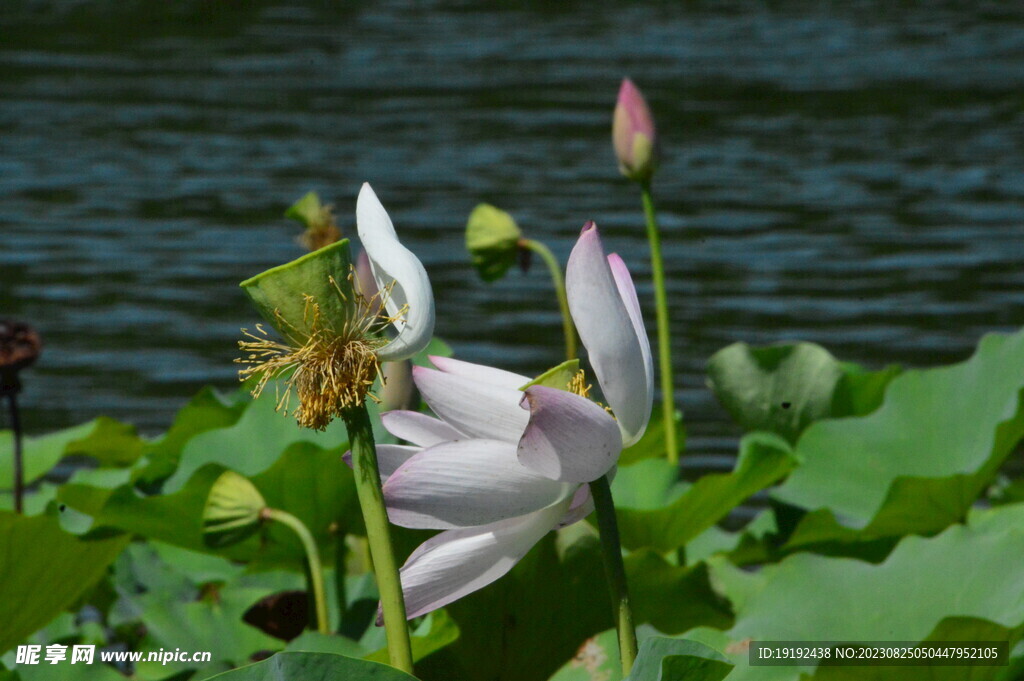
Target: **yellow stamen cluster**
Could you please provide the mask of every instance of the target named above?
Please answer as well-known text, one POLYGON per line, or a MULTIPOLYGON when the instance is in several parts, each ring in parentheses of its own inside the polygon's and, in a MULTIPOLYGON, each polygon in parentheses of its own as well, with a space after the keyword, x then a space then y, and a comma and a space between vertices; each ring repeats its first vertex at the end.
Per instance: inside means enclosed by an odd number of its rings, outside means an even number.
POLYGON ((587 384, 586 381, 585 373, 581 368, 570 380, 567 387, 568 391, 583 397, 589 397, 590 389, 592 388, 592 384, 587 384))
MULTIPOLYGON (((292 389, 297 395, 300 404, 293 414, 300 426, 322 430, 345 409, 363 404, 367 396, 376 399, 369 391, 381 371, 377 351, 388 342, 380 333, 383 327, 396 321, 406 312, 404 307, 396 316, 386 317, 381 313, 391 292, 390 286, 368 300, 357 293, 350 305, 352 314, 339 324, 323 315, 320 304, 311 296, 305 295, 304 324, 308 332, 298 330, 277 312, 279 327, 289 329, 284 343, 269 337, 262 325, 256 325, 256 334, 243 329, 243 334, 249 339, 239 341, 239 348, 248 355, 235 361, 249 365, 238 373, 242 381, 259 376, 251 395, 258 398, 270 380, 288 374, 284 381, 285 391, 277 393, 277 410, 288 414, 292 389)), ((342 301, 348 300, 332 277, 331 284, 342 301)))
MULTIPOLYGON (((583 397, 590 398, 590 392, 593 384, 587 384, 584 370, 580 369, 570 380, 567 385, 567 391, 583 397)), ((606 406, 601 403, 594 400, 596 404, 600 406, 607 412, 614 417, 614 415, 610 407, 606 406)))

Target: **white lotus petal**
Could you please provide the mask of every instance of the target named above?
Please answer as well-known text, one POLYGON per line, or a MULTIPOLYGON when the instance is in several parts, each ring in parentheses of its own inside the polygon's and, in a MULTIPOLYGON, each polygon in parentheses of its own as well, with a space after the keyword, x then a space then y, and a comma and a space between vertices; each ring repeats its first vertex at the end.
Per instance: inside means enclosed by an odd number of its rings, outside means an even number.
POLYGON ((570 498, 558 504, 520 517, 503 520, 486 526, 445 531, 426 541, 414 551, 400 571, 408 617, 414 618, 448 604, 493 582, 505 574, 546 534, 553 528, 569 507, 570 498))
POLYGON ((488 366, 467 362, 446 357, 430 356, 430 361, 440 370, 446 373, 461 376, 501 387, 518 390, 533 379, 514 373, 488 366))
POLYGON ((386 430, 397 438, 410 442, 421 447, 429 447, 443 442, 460 439, 465 437, 452 427, 441 420, 420 412, 400 410, 381 413, 381 420, 386 430))
POLYGON ((434 303, 430 282, 423 266, 416 256, 399 242, 390 218, 368 183, 364 183, 358 197, 356 213, 358 234, 369 259, 374 278, 379 289, 383 290, 394 282, 386 307, 388 315, 397 316, 405 305, 405 310, 394 324, 399 335, 377 352, 380 360, 398 360, 408 358, 426 347, 432 337, 435 318, 434 303))
POLYGON ((584 228, 569 258, 566 273, 567 296, 572 316, 605 398, 617 418, 625 446, 634 443, 642 436, 650 415, 653 391, 649 346, 642 325, 636 325, 624 299, 632 306, 635 294, 624 296, 620 291, 625 290, 627 295, 632 288, 631 280, 613 274, 611 265, 605 255, 596 226, 589 222, 584 228))
POLYGON ((615 283, 632 322, 639 342, 645 370, 646 396, 646 417, 638 431, 634 433, 627 439, 626 446, 633 444, 642 436, 647 426, 653 401, 654 389, 654 371, 650 343, 645 327, 637 294, 630 272, 621 257, 615 253, 611 253, 607 258, 615 283))
POLYGON ((518 441, 526 426, 530 415, 518 406, 523 393, 514 389, 494 385, 452 374, 418 366, 413 368, 414 380, 421 395, 437 416, 466 436, 487 439, 496 439, 514 443, 518 441))
MULTIPOLYGON (((376 446, 378 466, 382 482, 386 481, 398 468, 414 455, 421 451, 421 447, 400 445, 380 444, 376 446)), ((343 460, 350 468, 353 466, 351 449, 343 455, 343 460)))
POLYGON ((515 444, 493 440, 473 439, 445 443, 425 449, 410 458, 392 474, 382 489, 390 521, 399 526, 422 529, 446 529, 483 525, 507 518, 523 515, 554 504, 572 495, 575 486, 563 484, 537 474, 521 464, 518 459, 515 444))
POLYGON ((530 412, 529 422, 518 445, 519 460, 526 466, 546 477, 564 482, 585 483, 601 477, 615 464, 622 449, 622 437, 615 419, 602 408, 587 398, 563 390, 542 386, 532 386, 525 391, 522 406, 530 412))

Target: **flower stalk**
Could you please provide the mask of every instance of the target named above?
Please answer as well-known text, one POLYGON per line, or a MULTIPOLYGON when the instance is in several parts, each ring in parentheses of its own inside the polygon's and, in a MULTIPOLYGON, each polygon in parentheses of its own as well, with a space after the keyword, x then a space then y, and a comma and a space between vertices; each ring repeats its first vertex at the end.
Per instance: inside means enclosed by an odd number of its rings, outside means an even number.
POLYGON ((330 634, 329 619, 323 573, 323 569, 318 548, 315 539, 303 522, 293 515, 282 510, 267 507, 263 509, 260 514, 263 519, 278 522, 290 528, 299 538, 306 552, 309 571, 311 589, 313 594, 318 632, 322 634, 330 634))
POLYGON ((577 341, 575 328, 571 316, 561 267, 551 250, 541 242, 524 238, 519 240, 518 246, 538 254, 549 270, 552 278, 562 317, 566 359, 571 360, 577 358, 577 341))
POLYGON ((381 601, 389 658, 391 665, 410 674, 413 674, 413 662, 403 594, 391 538, 388 517, 384 502, 373 434, 367 410, 365 404, 344 409, 341 415, 348 429, 357 494, 366 528, 370 551, 381 601))
POLYGON ((605 475, 590 483, 590 489, 597 516, 604 566, 615 615, 623 678, 629 675, 637 655, 638 647, 629 596, 613 500, 608 477, 605 475))
POLYGON ((16 391, 10 391, 7 396, 10 423, 13 434, 14 445, 13 458, 13 485, 14 511, 19 514, 23 513, 24 484, 23 461, 23 440, 21 423, 16 391))
POLYGON ((674 399, 674 385, 671 355, 671 338, 663 259, 661 251, 660 236, 649 181, 640 183, 648 240, 650 245, 652 269, 655 297, 658 340, 659 366, 661 383, 663 418, 667 460, 673 464, 678 464, 679 458, 674 399))

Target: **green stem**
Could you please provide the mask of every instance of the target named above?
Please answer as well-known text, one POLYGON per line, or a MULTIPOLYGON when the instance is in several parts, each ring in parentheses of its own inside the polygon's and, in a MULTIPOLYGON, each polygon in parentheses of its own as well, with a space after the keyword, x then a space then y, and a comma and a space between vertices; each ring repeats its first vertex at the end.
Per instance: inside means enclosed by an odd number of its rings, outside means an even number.
POLYGON ((399 572, 392 545, 388 519, 383 497, 372 428, 365 405, 343 410, 342 416, 348 429, 356 488, 364 521, 381 602, 390 662, 392 666, 413 675, 413 662, 404 601, 399 572))
POLYGON ((339 623, 344 622, 347 612, 347 598, 346 585, 348 548, 346 542, 346 534, 338 532, 336 536, 335 585, 336 583, 336 599, 339 615, 339 623))
POLYGON ((663 415, 667 460, 674 465, 679 461, 675 415, 673 375, 672 371, 669 318, 665 283, 664 266, 660 244, 660 237, 649 182, 641 183, 643 206, 646 220, 647 234, 650 246, 656 309, 663 415))
POLYGON ((7 393, 9 408, 10 423, 14 441, 13 464, 13 485, 14 507, 15 512, 19 514, 23 512, 24 485, 23 462, 23 449, 22 430, 18 405, 16 395, 16 390, 12 390, 7 393))
POLYGON ((590 488, 596 510, 605 571, 612 599, 612 605, 615 612, 623 677, 629 675, 637 655, 637 643, 618 531, 614 505, 608 477, 604 476, 590 483, 590 488))
POLYGON ((565 345, 566 359, 571 360, 577 358, 577 342, 575 328, 570 314, 562 271, 559 263, 552 252, 541 242, 529 239, 521 239, 519 243, 520 247, 528 249, 538 254, 544 261, 550 272, 558 299, 562 316, 565 345))
POLYGON ((266 508, 261 512, 264 518, 284 524, 294 531, 299 538, 304 547, 309 565, 310 580, 314 599, 318 632, 324 634, 330 634, 329 619, 323 573, 323 568, 315 539, 303 522, 293 515, 282 510, 270 508, 266 508))

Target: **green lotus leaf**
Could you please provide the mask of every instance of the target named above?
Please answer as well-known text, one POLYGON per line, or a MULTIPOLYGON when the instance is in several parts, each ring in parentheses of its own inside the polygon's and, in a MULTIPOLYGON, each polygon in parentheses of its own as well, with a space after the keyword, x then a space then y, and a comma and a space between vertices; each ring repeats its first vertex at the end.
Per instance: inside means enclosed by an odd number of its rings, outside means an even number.
POLYGON ((0 652, 9 650, 70 606, 90 587, 98 581, 129 539, 126 535, 109 536, 105 538, 84 539, 61 530, 57 519, 47 516, 26 517, 4 512, 0 512, 0 584, 0 652))
POLYGON ((789 541, 789 548, 893 538, 912 533, 934 533, 961 519, 1024 434, 1024 413, 1021 402, 1024 372, 1024 331, 1010 335, 994 334, 983 338, 975 354, 965 362, 942 368, 908 371, 891 380, 882 406, 865 417, 818 421, 806 429, 794 450, 803 463, 773 495, 778 500, 812 512, 802 519, 789 541))
POLYGON ((695 641, 658 637, 652 637, 643 641, 632 670, 626 681, 720 681, 730 674, 734 665, 714 648, 695 641))
POLYGON ((281 652, 261 662, 210 677, 210 681, 336 681, 340 679, 347 681, 415 681, 415 677, 389 666, 374 662, 327 653, 281 652))
POLYGON ((708 362, 709 385, 722 404, 739 424, 747 430, 764 430, 776 433, 793 443, 807 425, 830 414, 834 392, 843 374, 840 363, 822 347, 809 343, 754 348, 744 343, 735 343, 715 353, 708 362))
POLYGON ((706 475, 692 485, 686 486, 678 482, 678 472, 662 460, 653 459, 620 469, 613 486, 622 543, 627 548, 651 547, 663 551, 670 551, 681 547, 725 517, 730 511, 752 495, 778 481, 795 468, 797 460, 785 440, 770 433, 750 433, 742 439, 736 467, 731 473, 706 475), (648 474, 637 477, 641 471, 648 474))

